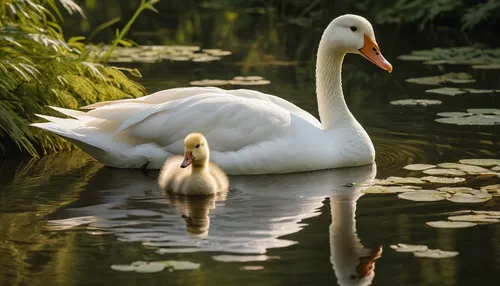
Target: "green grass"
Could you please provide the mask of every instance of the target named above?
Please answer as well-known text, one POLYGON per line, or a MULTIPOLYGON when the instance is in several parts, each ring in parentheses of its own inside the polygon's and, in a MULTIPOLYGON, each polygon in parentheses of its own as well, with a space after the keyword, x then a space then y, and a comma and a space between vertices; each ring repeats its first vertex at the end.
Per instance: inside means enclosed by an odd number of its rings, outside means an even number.
POLYGON ((85 49, 83 36, 65 40, 59 22, 64 18, 60 6, 69 14, 83 14, 82 9, 71 0, 0 0, 0 80, 0 131, 0 154, 8 154, 16 149, 34 156, 47 152, 70 148, 70 144, 37 128, 29 127, 29 124, 38 120, 34 113, 51 114, 46 105, 53 105, 68 108, 76 108, 99 101, 138 97, 145 94, 145 88, 129 78, 118 68, 97 63, 92 60, 99 60, 98 55, 93 55, 85 49))

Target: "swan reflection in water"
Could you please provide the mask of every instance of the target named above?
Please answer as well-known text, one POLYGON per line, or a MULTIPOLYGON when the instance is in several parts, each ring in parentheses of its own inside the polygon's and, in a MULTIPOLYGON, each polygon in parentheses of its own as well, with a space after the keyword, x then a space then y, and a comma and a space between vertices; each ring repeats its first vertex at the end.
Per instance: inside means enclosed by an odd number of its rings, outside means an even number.
POLYGON ((290 246, 298 242, 280 238, 286 235, 298 232, 307 225, 303 220, 319 215, 325 198, 330 198, 331 214, 331 223, 329 227, 330 249, 330 260, 340 285, 370 285, 374 275, 375 260, 381 256, 382 250, 381 246, 366 249, 361 243, 356 232, 355 210, 362 188, 374 178, 377 171, 374 164, 361 167, 290 174, 230 177, 231 192, 206 198, 176 196, 162 193, 156 185, 156 180, 148 177, 138 171, 103 168, 93 177, 82 195, 82 200, 87 206, 67 209, 55 215, 74 218, 83 216, 92 217, 86 228, 115 234, 120 241, 140 242, 144 245, 157 247, 159 253, 199 252, 221 252, 241 254, 265 254, 267 249, 290 246), (350 187, 346 185, 353 182, 357 183, 350 187))

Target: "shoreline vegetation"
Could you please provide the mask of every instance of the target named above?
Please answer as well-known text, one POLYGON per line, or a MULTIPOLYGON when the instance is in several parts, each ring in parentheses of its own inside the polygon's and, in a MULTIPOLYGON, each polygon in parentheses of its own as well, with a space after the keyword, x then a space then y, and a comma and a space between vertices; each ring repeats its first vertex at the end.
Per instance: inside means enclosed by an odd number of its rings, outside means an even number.
MULTIPOLYGON (((2 0, 0 4, 0 79, 0 151, 0 155, 4 156, 17 150, 35 157, 43 153, 71 148, 71 143, 36 128, 30 128, 29 124, 38 120, 35 114, 47 113, 47 105, 73 109, 99 101, 112 100, 144 96, 146 92, 144 87, 128 77, 124 72, 134 76, 141 76, 137 70, 122 68, 104 64, 103 58, 98 54, 90 50, 84 43, 85 37, 72 37, 66 40, 60 24, 64 21, 63 11, 72 16, 85 17, 82 8, 72 0, 2 0)), ((132 44, 123 38, 129 29, 123 29, 111 46, 109 53, 119 44, 132 44)), ((157 0, 143 1, 137 14, 144 10, 143 4, 148 10, 157 0)), ((130 27, 135 18, 129 21, 126 27, 130 27)))
MULTIPOLYGON (((0 0, 0 158, 19 152, 35 157, 49 152, 72 149, 72 145, 65 140, 36 128, 29 127, 30 123, 39 121, 35 114, 41 113, 55 115, 55 111, 48 111, 47 105, 73 109, 100 101, 139 97, 146 94, 145 88, 133 78, 141 77, 139 70, 113 66, 107 61, 116 47, 133 47, 139 45, 126 37, 132 25, 138 30, 164 29, 160 23, 153 22, 142 14, 145 10, 179 12, 188 9, 206 9, 233 10, 254 13, 274 13, 285 23, 307 27, 313 27, 339 13, 360 13, 380 24, 397 25, 409 25, 417 29, 435 29, 435 25, 446 25, 465 31, 481 29, 483 25, 494 25, 500 17, 500 0, 479 2, 466 0, 384 0, 380 1, 366 0, 355 2, 344 0, 295 0, 235 1, 221 0, 160 1, 156 0, 109 0, 101 2, 97 0, 0 0), (103 51, 91 43, 95 39, 100 42, 110 42, 103 51), (129 20, 121 25, 123 29, 114 31, 111 27, 119 22, 120 18, 129 20), (81 34, 89 35, 82 38, 81 34)), ((189 39, 176 35, 178 44, 189 44, 189 39)), ((190 22, 185 24, 187 30, 194 24, 190 22)), ((172 43, 162 39, 163 44, 172 43)))

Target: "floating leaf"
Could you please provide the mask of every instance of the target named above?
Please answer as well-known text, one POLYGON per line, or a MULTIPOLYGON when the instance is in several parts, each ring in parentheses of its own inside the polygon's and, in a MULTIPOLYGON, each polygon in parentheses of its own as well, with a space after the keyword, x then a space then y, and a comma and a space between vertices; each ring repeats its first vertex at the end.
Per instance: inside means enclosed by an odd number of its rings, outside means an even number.
POLYGON ((439 85, 439 84, 448 82, 455 83, 471 83, 475 82, 475 81, 471 75, 466 73, 449 73, 439 76, 426 77, 416 78, 412 78, 406 79, 407 82, 420 84, 427 85, 439 85))
POLYGON ((390 104, 395 105, 419 105, 423 106, 432 105, 438 105, 442 103, 443 102, 439 100, 423 99, 405 99, 401 100, 391 101, 390 104))
POLYGON ((459 117, 463 117, 467 116, 472 115, 471 113, 459 112, 440 112, 442 113, 437 113, 438 116, 447 117, 455 117, 453 118, 459 117))
POLYGON ((242 266, 241 269, 244 270, 251 271, 262 270, 265 268, 262 266, 252 266, 248 265, 246 266, 242 266))
POLYGON ((234 77, 230 82, 231 84, 236 85, 265 85, 270 84, 270 80, 266 80, 259 76, 248 76, 246 77, 240 76, 236 77, 234 77))
POLYGON ((428 247, 424 245, 414 245, 398 243, 397 245, 391 245, 390 247, 393 249, 398 252, 408 252, 425 251, 429 248, 428 247))
POLYGON ((489 192, 499 192, 500 190, 500 184, 495 184, 493 185, 489 185, 481 187, 480 190, 486 191, 489 192))
POLYGON ((491 114, 500 115, 500 109, 467 109, 467 112, 475 114, 491 114))
POLYGON ((490 217, 496 218, 500 218, 500 211, 473 211, 475 214, 486 215, 490 217))
POLYGON ((387 180, 391 181, 397 184, 424 184, 425 182, 420 179, 421 178, 409 177, 400 177, 390 176, 392 177, 388 177, 387 180))
POLYGON ((467 222, 484 223, 496 223, 500 222, 500 220, 495 218, 493 218, 487 215, 481 214, 476 214, 474 215, 469 215, 451 216, 447 218, 451 221, 463 221, 467 222))
POLYGON ((444 88, 439 88, 426 90, 426 92, 430 93, 434 93, 452 96, 465 93, 467 92, 461 90, 457 88, 451 87, 442 87, 444 88))
POLYGON ((395 185, 398 184, 394 182, 386 179, 374 179, 373 181, 373 185, 395 185))
POLYGON ((470 194, 458 193, 459 194, 455 194, 448 198, 446 199, 448 200, 457 203, 482 203, 487 201, 491 198, 483 197, 481 197, 470 194))
POLYGON ((492 93, 494 92, 494 90, 488 89, 482 89, 466 88, 461 89, 463 90, 473 94, 477 94, 492 93))
POLYGON ((492 64, 480 65, 473 65, 472 68, 475 69, 491 70, 496 69, 500 69, 500 63, 490 63, 492 64))
POLYGON ((203 49, 203 53, 204 52, 213 56, 215 56, 217 57, 230 55, 233 54, 229 51, 225 51, 218 49, 203 49))
POLYGON ((230 82, 226 80, 208 79, 202 79, 204 80, 196 81, 191 81, 190 83, 191 85, 204 86, 217 86, 228 85, 229 83, 230 82))
POLYGON ((420 178, 425 181, 427 181, 433 183, 441 183, 450 184, 464 182, 465 180, 464 178, 452 177, 454 178, 444 177, 428 176, 420 178))
POLYGON ((431 175, 454 176, 462 176, 466 175, 466 173, 460 170, 452 169, 442 169, 436 168, 434 169, 428 169, 423 171, 423 173, 431 175))
POLYGON ((376 186, 376 185, 367 188, 361 191, 362 193, 375 194, 387 194, 400 193, 404 192, 413 191, 421 187, 409 186, 388 186, 390 187, 382 186, 376 186))
POLYGON ((428 169, 436 167, 435 165, 425 164, 411 164, 406 166, 405 165, 404 169, 415 171, 419 171, 428 169))
POLYGON ((489 170, 478 166, 468 165, 469 164, 451 163, 441 163, 437 165, 442 168, 447 168, 458 169, 465 172, 469 174, 478 174, 485 173, 489 172, 489 170))
POLYGON ((466 164, 480 166, 495 166, 500 164, 500 159, 463 159, 458 161, 461 162, 459 163, 466 164))
POLYGON ((469 222, 451 221, 433 221, 431 222, 427 222, 426 224, 432 227, 437 228, 463 228, 472 227, 477 225, 478 224, 469 222))
POLYGON ((490 170, 495 171, 500 171, 500 165, 494 167, 490 170))
POLYGON ((401 60, 412 61, 426 61, 431 60, 431 57, 426 56, 408 55, 402 55, 397 57, 397 59, 401 60))
POLYGON ((455 257, 459 255, 459 253, 454 251, 445 251, 437 249, 429 249, 426 251, 418 252, 414 252, 415 257, 428 258, 433 258, 437 259, 444 258, 450 258, 455 257))
POLYGON ((276 256, 258 255, 251 255, 247 256, 237 255, 219 255, 211 257, 215 260, 221 262, 247 262, 262 261, 266 261, 272 259, 276 259, 280 258, 276 256))
POLYGON ((435 191, 431 190, 417 190, 419 191, 415 191, 400 193, 398 196, 399 198, 407 200, 423 202, 438 201, 444 200, 447 198, 448 194, 444 192, 435 191))
POLYGON ((459 193, 467 192, 469 193, 473 191, 474 189, 467 187, 440 187, 442 188, 437 188, 437 190, 450 193, 452 194, 459 193))
POLYGON ((463 125, 496 125, 500 124, 500 115, 485 115, 479 114, 481 115, 475 115, 464 117, 439 118, 434 120, 437 122, 448 124, 463 125))

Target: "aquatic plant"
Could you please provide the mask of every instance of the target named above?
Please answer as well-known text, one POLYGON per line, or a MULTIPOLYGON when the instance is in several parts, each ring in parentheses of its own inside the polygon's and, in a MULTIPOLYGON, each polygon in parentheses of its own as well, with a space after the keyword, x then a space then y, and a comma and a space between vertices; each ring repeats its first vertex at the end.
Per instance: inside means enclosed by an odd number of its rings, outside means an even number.
POLYGON ((46 113, 46 105, 53 105, 69 108, 73 108, 99 101, 141 96, 146 92, 141 85, 131 80, 117 67, 106 66, 93 62, 91 52, 86 50, 83 43, 84 37, 73 37, 66 41, 59 23, 63 18, 59 4, 70 14, 83 14, 82 9, 72 0, 7 0, 0 3, 0 84, 0 154, 5 154, 15 147, 35 157, 41 152, 65 149, 70 147, 68 142, 27 126, 34 121, 36 113, 46 113))

